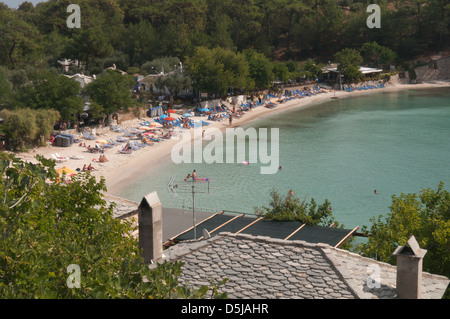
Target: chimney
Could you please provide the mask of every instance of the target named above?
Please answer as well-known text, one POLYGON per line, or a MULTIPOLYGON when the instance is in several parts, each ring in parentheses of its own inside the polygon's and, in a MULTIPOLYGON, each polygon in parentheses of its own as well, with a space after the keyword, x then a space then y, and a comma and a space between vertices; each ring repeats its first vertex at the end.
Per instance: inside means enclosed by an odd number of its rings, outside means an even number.
POLYGON ((139 237, 139 244, 145 262, 148 263, 156 262, 163 256, 162 239, 162 206, 156 192, 152 192, 143 198, 138 209, 139 237))
POLYGON ((420 248, 414 236, 411 236, 410 238, 404 246, 400 246, 394 251, 393 255, 397 257, 397 297, 403 299, 421 299, 422 275, 422 270, 423 258, 428 250, 420 248))

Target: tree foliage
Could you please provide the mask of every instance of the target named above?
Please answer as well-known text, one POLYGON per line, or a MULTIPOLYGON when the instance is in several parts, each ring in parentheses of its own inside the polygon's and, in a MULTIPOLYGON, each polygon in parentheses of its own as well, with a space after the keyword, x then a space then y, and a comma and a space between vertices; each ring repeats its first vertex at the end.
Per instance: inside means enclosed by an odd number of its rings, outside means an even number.
POLYGON ((133 104, 131 89, 134 82, 130 75, 122 75, 120 72, 112 70, 107 70, 97 79, 86 86, 86 90, 93 102, 94 102, 101 106, 105 115, 110 115, 119 110, 125 110, 133 104))
POLYGON ((397 58, 397 54, 390 49, 386 47, 382 46, 375 42, 366 42, 360 49, 361 55, 365 64, 372 67, 381 67, 385 69, 389 69, 389 65, 394 63, 397 58))
POLYGON ((20 106, 26 108, 26 107, 36 109, 54 109, 59 112, 63 120, 76 120, 78 115, 83 111, 84 101, 79 95, 81 88, 78 82, 65 76, 43 71, 28 77, 32 82, 28 85, 23 86, 17 91, 16 98, 20 106))
POLYGON ((87 74, 97 72, 96 60, 112 56, 117 52, 122 52, 127 56, 124 70, 131 66, 140 67, 148 61, 167 56, 178 56, 184 62, 186 56, 191 57, 196 54, 196 47, 203 46, 210 49, 219 47, 237 52, 252 49, 271 59, 279 60, 312 58, 327 62, 336 53, 350 47, 360 47, 365 43, 376 43, 393 51, 402 59, 409 59, 432 52, 444 50, 450 46, 449 36, 450 8, 448 2, 440 0, 377 1, 381 8, 382 29, 369 29, 366 24, 368 3, 357 0, 336 1, 332 0, 267 0, 249 1, 187 0, 153 1, 139 0, 131 2, 120 0, 103 1, 81 0, 77 3, 82 7, 82 28, 69 29, 66 25, 68 1, 50 0, 35 5, 26 4, 17 10, 5 8, 1 9, 0 30, 0 63, 10 68, 18 68, 29 62, 39 63, 43 61, 57 65, 57 59, 71 58, 80 60, 87 74), (41 60, 40 53, 46 56, 41 60))
POLYGON ((354 49, 349 49, 347 48, 335 54, 335 58, 338 65, 338 71, 340 71, 345 78, 346 81, 351 82, 356 82, 360 80, 362 76, 362 74, 359 68, 363 60, 358 50, 354 49))
POLYGON ((72 178, 72 182, 64 185, 58 182, 54 161, 47 160, 40 156, 36 156, 37 164, 25 162, 13 156, 2 153, 0 163, 0 171, 4 177, 0 183, 2 198, 0 202, 0 298, 76 298, 89 299, 122 298, 206 298, 210 290, 213 298, 227 297, 217 289, 224 281, 192 290, 185 286, 180 285, 177 278, 181 273, 182 262, 170 263, 166 262, 152 269, 143 263, 137 241, 131 234, 134 230, 130 222, 112 218, 113 205, 108 205, 103 197, 102 192, 106 191, 104 179, 98 181, 87 173, 82 173, 72 178), (71 274, 68 270, 69 265, 78 265, 80 272, 80 288, 71 288, 71 274), (49 185, 46 181, 53 181, 49 185))
POLYGON ((368 242, 358 247, 358 251, 363 254, 390 263, 396 263, 392 253, 398 245, 404 245, 413 234, 420 246, 428 251, 425 256, 423 264, 424 270, 433 273, 450 276, 450 193, 444 189, 444 183, 440 182, 436 190, 424 189, 417 194, 411 193, 392 196, 392 203, 389 214, 371 219, 372 224, 370 228, 364 227, 362 231, 368 235, 368 242))
POLYGON ((224 95, 229 88, 252 88, 254 83, 250 77, 249 66, 243 54, 239 53, 235 53, 231 50, 218 47, 211 49, 204 47, 198 47, 194 55, 186 60, 188 67, 188 71, 194 82, 194 87, 203 92, 214 94, 224 95))
POLYGON ((0 112, 0 116, 4 119, 4 123, 2 125, 2 131, 5 135, 12 150, 23 150, 30 146, 42 145, 45 139, 49 138, 52 131, 54 123, 61 117, 58 111, 51 109, 43 109, 35 110, 27 108, 21 108, 19 109, 10 111, 5 109, 0 112))
POLYGON ((24 65, 28 62, 34 62, 36 57, 40 50, 39 40, 42 38, 37 29, 26 21, 22 19, 16 11, 8 9, 2 9, 0 12, 0 64, 6 65, 13 69, 24 65))
POLYGON ((281 221, 290 221, 294 220, 311 225, 329 226, 333 224, 337 225, 337 223, 332 215, 332 212, 330 208, 330 203, 327 199, 321 204, 319 206, 313 198, 308 202, 306 202, 306 198, 302 200, 298 197, 294 195, 292 190, 289 190, 285 197, 275 190, 270 191, 271 200, 269 203, 269 207, 255 207, 255 212, 266 219, 281 221))

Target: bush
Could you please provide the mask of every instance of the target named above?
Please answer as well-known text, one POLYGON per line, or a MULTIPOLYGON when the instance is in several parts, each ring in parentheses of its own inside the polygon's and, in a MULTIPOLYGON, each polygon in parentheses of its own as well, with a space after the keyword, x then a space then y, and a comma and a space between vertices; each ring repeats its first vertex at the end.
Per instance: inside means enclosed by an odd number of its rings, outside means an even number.
POLYGON ((269 193, 272 199, 269 204, 272 208, 264 207, 265 206, 259 208, 255 207, 256 214, 270 220, 285 221, 290 221, 294 220, 311 225, 329 226, 334 223, 335 225, 337 224, 333 216, 330 207, 330 202, 326 199, 319 207, 313 197, 308 204, 305 199, 301 200, 293 194, 293 190, 290 190, 284 199, 276 190, 273 190, 269 193))
POLYGON ((9 110, 4 110, 0 112, 0 116, 4 119, 3 131, 7 138, 12 151, 20 151, 24 150, 28 147, 39 145, 44 139, 48 139, 53 129, 54 124, 60 117, 59 112, 52 109, 49 110, 45 109, 33 110, 28 108, 11 111, 9 110))

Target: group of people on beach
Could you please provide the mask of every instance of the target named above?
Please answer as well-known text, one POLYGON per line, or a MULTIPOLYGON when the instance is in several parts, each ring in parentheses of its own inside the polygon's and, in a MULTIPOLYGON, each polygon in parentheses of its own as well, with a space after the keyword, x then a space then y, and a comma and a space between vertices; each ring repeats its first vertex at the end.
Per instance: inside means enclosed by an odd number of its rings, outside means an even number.
POLYGON ((90 163, 87 167, 85 163, 82 169, 83 172, 89 171, 87 172, 94 171, 95 169, 90 163))

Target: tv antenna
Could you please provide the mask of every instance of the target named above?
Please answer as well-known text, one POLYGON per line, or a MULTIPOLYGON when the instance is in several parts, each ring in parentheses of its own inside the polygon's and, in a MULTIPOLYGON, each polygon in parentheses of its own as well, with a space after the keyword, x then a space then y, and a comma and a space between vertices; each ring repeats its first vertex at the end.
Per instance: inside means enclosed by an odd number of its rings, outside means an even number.
POLYGON ((197 179, 190 178, 180 183, 175 183, 176 175, 173 175, 169 180, 167 187, 168 192, 171 197, 178 196, 182 193, 188 193, 192 194, 192 207, 193 221, 194 239, 196 239, 196 226, 195 205, 195 194, 201 193, 205 194, 209 194, 210 190, 209 184, 210 180, 209 178, 195 178, 197 179))

